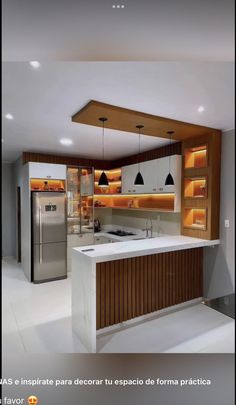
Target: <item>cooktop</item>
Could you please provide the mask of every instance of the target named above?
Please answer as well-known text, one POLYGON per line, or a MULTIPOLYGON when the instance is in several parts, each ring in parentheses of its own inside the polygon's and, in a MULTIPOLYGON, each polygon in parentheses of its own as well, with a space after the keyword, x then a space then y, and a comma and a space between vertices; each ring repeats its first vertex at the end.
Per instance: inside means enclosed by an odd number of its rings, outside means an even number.
POLYGON ((108 231, 107 233, 118 236, 130 236, 135 235, 134 233, 121 230, 118 230, 114 231, 108 231))

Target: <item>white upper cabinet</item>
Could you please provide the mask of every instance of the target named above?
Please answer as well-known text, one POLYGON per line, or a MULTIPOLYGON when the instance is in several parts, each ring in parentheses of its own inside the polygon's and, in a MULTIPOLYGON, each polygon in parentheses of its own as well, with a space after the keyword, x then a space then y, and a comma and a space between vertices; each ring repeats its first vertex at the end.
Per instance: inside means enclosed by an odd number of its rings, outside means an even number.
POLYGON ((177 155, 175 156, 161 158, 157 160, 157 170, 156 174, 157 182, 157 188, 158 192, 167 192, 172 193, 170 192, 175 192, 176 186, 176 178, 181 177, 181 171, 176 170, 176 156, 178 157, 177 155), (170 172, 174 180, 175 185, 171 186, 165 186, 165 184, 166 178, 169 173, 170 172))
POLYGON ((170 157, 165 157, 140 163, 140 171, 143 177, 144 181, 144 186, 134 186, 134 181, 138 171, 138 164, 131 165, 122 167, 122 194, 148 193, 153 193, 157 194, 166 193, 176 193, 176 208, 177 212, 180 208, 180 204, 181 188, 181 165, 182 157, 179 155, 174 155, 170 157), (174 186, 165 186, 165 181, 169 171, 173 177, 174 181, 174 186))
MULTIPOLYGON (((122 167, 122 194, 134 194, 145 193, 144 188, 144 186, 135 186, 134 183, 137 174, 139 169, 138 164, 132 164, 134 165, 130 165, 122 167)), ((142 174, 142 162, 140 165, 140 170, 142 174)))
POLYGON ((157 178, 158 172, 158 160, 153 160, 149 161, 143 162, 140 165, 140 171, 143 177, 144 181, 143 192, 146 193, 159 193, 158 186, 158 181, 157 183, 158 177, 157 178))
POLYGON ((66 165, 56 164, 41 163, 35 162, 29 162, 29 177, 32 178, 51 179, 66 180, 66 165))

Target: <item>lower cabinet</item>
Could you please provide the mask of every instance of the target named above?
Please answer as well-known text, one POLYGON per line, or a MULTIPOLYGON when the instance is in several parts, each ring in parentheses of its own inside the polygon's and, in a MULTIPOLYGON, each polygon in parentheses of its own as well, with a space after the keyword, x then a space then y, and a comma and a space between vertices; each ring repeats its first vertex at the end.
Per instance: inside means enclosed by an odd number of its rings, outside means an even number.
POLYGON ((67 235, 67 272, 71 272, 71 258, 72 248, 76 247, 89 245, 94 244, 94 234, 92 233, 88 233, 84 234, 81 234, 67 235))

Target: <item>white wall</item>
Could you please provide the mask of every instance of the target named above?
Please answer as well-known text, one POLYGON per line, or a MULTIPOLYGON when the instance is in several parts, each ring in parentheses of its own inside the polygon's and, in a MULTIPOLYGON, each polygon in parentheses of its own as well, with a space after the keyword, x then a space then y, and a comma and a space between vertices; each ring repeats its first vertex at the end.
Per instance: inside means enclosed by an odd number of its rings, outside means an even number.
POLYGON ((14 196, 15 206, 15 238, 14 255, 16 258, 18 253, 17 250, 18 249, 17 242, 17 232, 18 234, 17 225, 17 216, 16 218, 17 212, 17 206, 16 208, 17 200, 17 187, 20 187, 21 197, 21 202, 22 200, 22 170, 23 164, 22 166, 22 161, 21 156, 13 165, 13 182, 14 192, 15 198, 14 196))
POLYGON ((223 132, 222 137, 221 171, 221 198, 220 221, 220 245, 216 248, 209 248, 205 249, 204 262, 204 293, 205 297, 213 298, 226 295, 234 292, 235 284, 235 130, 223 132), (230 219, 230 228, 225 228, 224 223, 225 219, 230 219))
POLYGON ((13 165, 9 163, 3 163, 2 168, 2 257, 15 256, 16 232, 16 204, 14 188, 14 182, 13 165))
MULTIPOLYGON (((2 257, 10 256, 17 257, 17 187, 21 187, 21 202, 23 197, 22 180, 23 179, 22 174, 23 167, 21 157, 16 162, 12 163, 3 163, 2 168, 2 240, 2 257)), ((21 236, 24 238, 25 234, 21 236)))

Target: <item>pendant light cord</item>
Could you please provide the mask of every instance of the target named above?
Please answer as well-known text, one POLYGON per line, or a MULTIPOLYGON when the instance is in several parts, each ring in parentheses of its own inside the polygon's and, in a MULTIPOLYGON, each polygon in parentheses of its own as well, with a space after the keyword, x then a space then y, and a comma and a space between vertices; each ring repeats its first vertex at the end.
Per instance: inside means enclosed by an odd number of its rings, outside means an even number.
POLYGON ((140 160, 141 144, 141 129, 145 126, 141 125, 138 125, 135 127, 139 129, 139 144, 138 159, 138 172, 140 172, 140 160))
POLYGON ((140 172, 140 150, 141 150, 140 146, 141 138, 141 134, 140 133, 141 129, 139 127, 139 147, 138 162, 138 172, 140 172))
POLYGON ((175 132, 173 131, 168 131, 167 134, 169 135, 170 143, 169 162, 169 174, 170 172, 170 164, 171 160, 172 146, 172 134, 175 132))
POLYGON ((169 163, 169 172, 170 174, 170 169, 171 155, 171 148, 172 150, 171 145, 171 133, 170 136, 170 150, 169 163))
POLYGON ((104 155, 105 157, 104 148, 104 120, 103 122, 103 148, 102 152, 103 156, 103 162, 104 160, 104 155))
POLYGON ((102 122, 103 133, 102 142, 102 156, 104 162, 105 159, 105 144, 104 139, 105 125, 105 121, 107 121, 107 118, 103 117, 101 117, 100 116, 99 121, 102 122))

